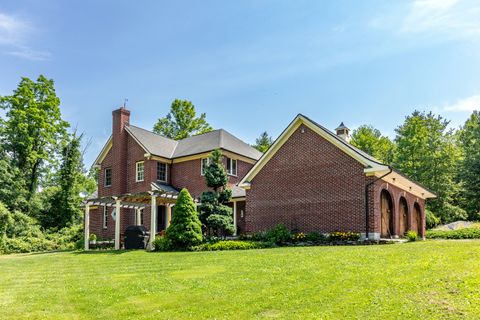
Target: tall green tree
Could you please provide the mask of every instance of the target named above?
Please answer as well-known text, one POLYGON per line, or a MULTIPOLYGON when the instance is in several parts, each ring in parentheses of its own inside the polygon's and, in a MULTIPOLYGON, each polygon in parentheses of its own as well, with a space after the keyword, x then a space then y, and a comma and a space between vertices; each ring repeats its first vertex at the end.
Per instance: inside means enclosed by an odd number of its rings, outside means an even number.
POLYGON ((175 99, 172 103, 170 111, 167 116, 159 119, 153 128, 154 132, 166 137, 177 140, 186 138, 193 135, 205 133, 213 130, 206 120, 206 114, 202 113, 197 118, 195 107, 191 101, 175 99))
POLYGON ((3 150, 2 146, 0 146, 0 202, 3 202, 8 209, 12 211, 15 210, 19 210, 27 206, 26 195, 26 190, 22 181, 19 177, 21 177, 20 171, 16 167, 12 165, 11 160, 8 154, 3 150))
POLYGON ((50 193, 47 190, 45 200, 49 202, 45 207, 38 218, 44 228, 52 228, 59 229, 72 224, 80 220, 81 213, 79 208, 82 200, 80 196, 81 191, 89 193, 95 190, 95 181, 87 176, 84 167, 82 159, 81 146, 82 135, 78 135, 73 132, 68 143, 63 146, 62 150, 60 167, 54 179, 56 182, 50 193))
POLYGON ((462 149, 463 157, 460 167, 460 172, 459 176, 462 182, 464 190, 464 206, 469 216, 469 220, 480 220, 480 111, 474 111, 461 129, 458 136, 460 145, 462 149))
POLYGON ((273 143, 273 141, 272 136, 271 138, 265 130, 256 140, 255 143, 255 145, 253 145, 254 148, 263 153, 267 151, 273 143))
POLYGON ((41 74, 36 82, 24 77, 11 96, 0 96, 0 107, 6 110, 6 117, 2 122, 2 142, 5 150, 10 156, 12 165, 19 169, 21 179, 27 192, 27 200, 31 199, 35 193, 40 181, 48 170, 47 164, 55 159, 55 155, 60 143, 64 140, 68 123, 62 119, 59 106, 60 101, 55 92, 53 80, 48 79, 41 74))
POLYGON ((166 237, 176 249, 183 249, 200 244, 203 240, 201 223, 198 217, 195 204, 190 194, 187 189, 182 189, 179 194, 175 205, 171 223, 166 232, 166 237))
POLYGON ((232 195, 232 190, 227 188, 228 176, 222 161, 222 154, 220 150, 214 150, 209 157, 209 163, 205 170, 205 179, 207 187, 211 189, 211 190, 203 192, 201 196, 200 219, 206 228, 207 234, 213 234, 217 236, 224 236, 234 234, 234 228, 232 214, 232 209, 226 205, 231 199, 232 195))
POLYGON ((416 111, 406 117, 405 122, 395 130, 397 134, 395 141, 397 145, 394 162, 394 167, 398 169, 410 177, 421 183, 436 193, 438 198, 428 202, 428 208, 444 222, 449 222, 466 218, 466 212, 458 206, 457 196, 460 191, 460 186, 455 178, 458 172, 458 164, 461 156, 460 151, 456 144, 453 130, 448 129, 449 121, 438 115, 416 111))
POLYGON ((386 164, 392 164, 395 148, 395 144, 387 137, 382 135, 380 131, 372 126, 366 125, 362 125, 353 131, 350 142, 353 145, 371 155, 386 164))

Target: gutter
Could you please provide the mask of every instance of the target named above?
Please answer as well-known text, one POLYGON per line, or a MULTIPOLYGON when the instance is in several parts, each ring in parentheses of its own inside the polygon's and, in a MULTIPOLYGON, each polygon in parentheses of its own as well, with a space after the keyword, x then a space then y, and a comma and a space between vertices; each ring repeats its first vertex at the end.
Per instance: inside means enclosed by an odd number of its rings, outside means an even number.
POLYGON ((388 166, 389 170, 390 171, 365 185, 365 204, 366 224, 366 236, 365 240, 369 240, 369 199, 368 194, 369 188, 371 185, 387 176, 393 172, 393 168, 390 166, 388 166))

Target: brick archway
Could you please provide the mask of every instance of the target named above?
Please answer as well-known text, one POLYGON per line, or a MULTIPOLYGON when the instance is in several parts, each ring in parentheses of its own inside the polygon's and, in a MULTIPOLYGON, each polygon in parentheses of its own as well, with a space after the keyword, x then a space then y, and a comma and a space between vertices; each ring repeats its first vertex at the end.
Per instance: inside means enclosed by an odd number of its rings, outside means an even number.
POLYGON ((380 195, 380 217, 381 235, 380 233, 381 238, 391 238, 395 233, 394 216, 395 218, 394 211, 394 206, 393 197, 387 189, 382 189, 380 195))
POLYGON ((408 204, 406 198, 402 195, 399 200, 398 206, 399 230, 399 236, 404 236, 404 235, 409 228, 408 217, 409 213, 408 204))
POLYGON ((423 236, 423 228, 422 211, 420 205, 416 202, 415 201, 413 208, 411 219, 411 223, 410 230, 417 232, 418 236, 423 236))

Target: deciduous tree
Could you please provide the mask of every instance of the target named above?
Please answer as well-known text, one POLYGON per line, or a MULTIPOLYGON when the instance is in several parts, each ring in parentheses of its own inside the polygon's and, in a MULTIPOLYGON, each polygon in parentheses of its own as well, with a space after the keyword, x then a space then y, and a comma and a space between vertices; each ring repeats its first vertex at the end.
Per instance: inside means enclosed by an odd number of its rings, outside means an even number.
POLYGON ((154 126, 154 132, 169 138, 177 140, 186 138, 192 135, 205 133, 213 130, 206 120, 206 114, 202 113, 197 118, 195 107, 191 101, 175 99, 172 103, 170 111, 165 118, 160 118, 154 126))
POLYGON ((380 131, 372 126, 366 125, 362 125, 353 131, 350 143, 360 149, 371 155, 386 164, 391 164, 394 154, 395 146, 393 142, 387 137, 382 135, 380 131))

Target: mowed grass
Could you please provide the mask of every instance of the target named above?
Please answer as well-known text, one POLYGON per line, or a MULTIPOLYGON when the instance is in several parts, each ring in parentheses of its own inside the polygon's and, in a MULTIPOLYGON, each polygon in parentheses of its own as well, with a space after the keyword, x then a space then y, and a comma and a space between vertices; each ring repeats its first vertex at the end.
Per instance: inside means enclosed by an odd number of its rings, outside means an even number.
POLYGON ((0 256, 0 319, 256 319, 280 318, 285 319, 480 319, 480 240, 453 241, 432 241, 380 246, 308 247, 221 252, 168 253, 126 252, 56 253, 0 256))

